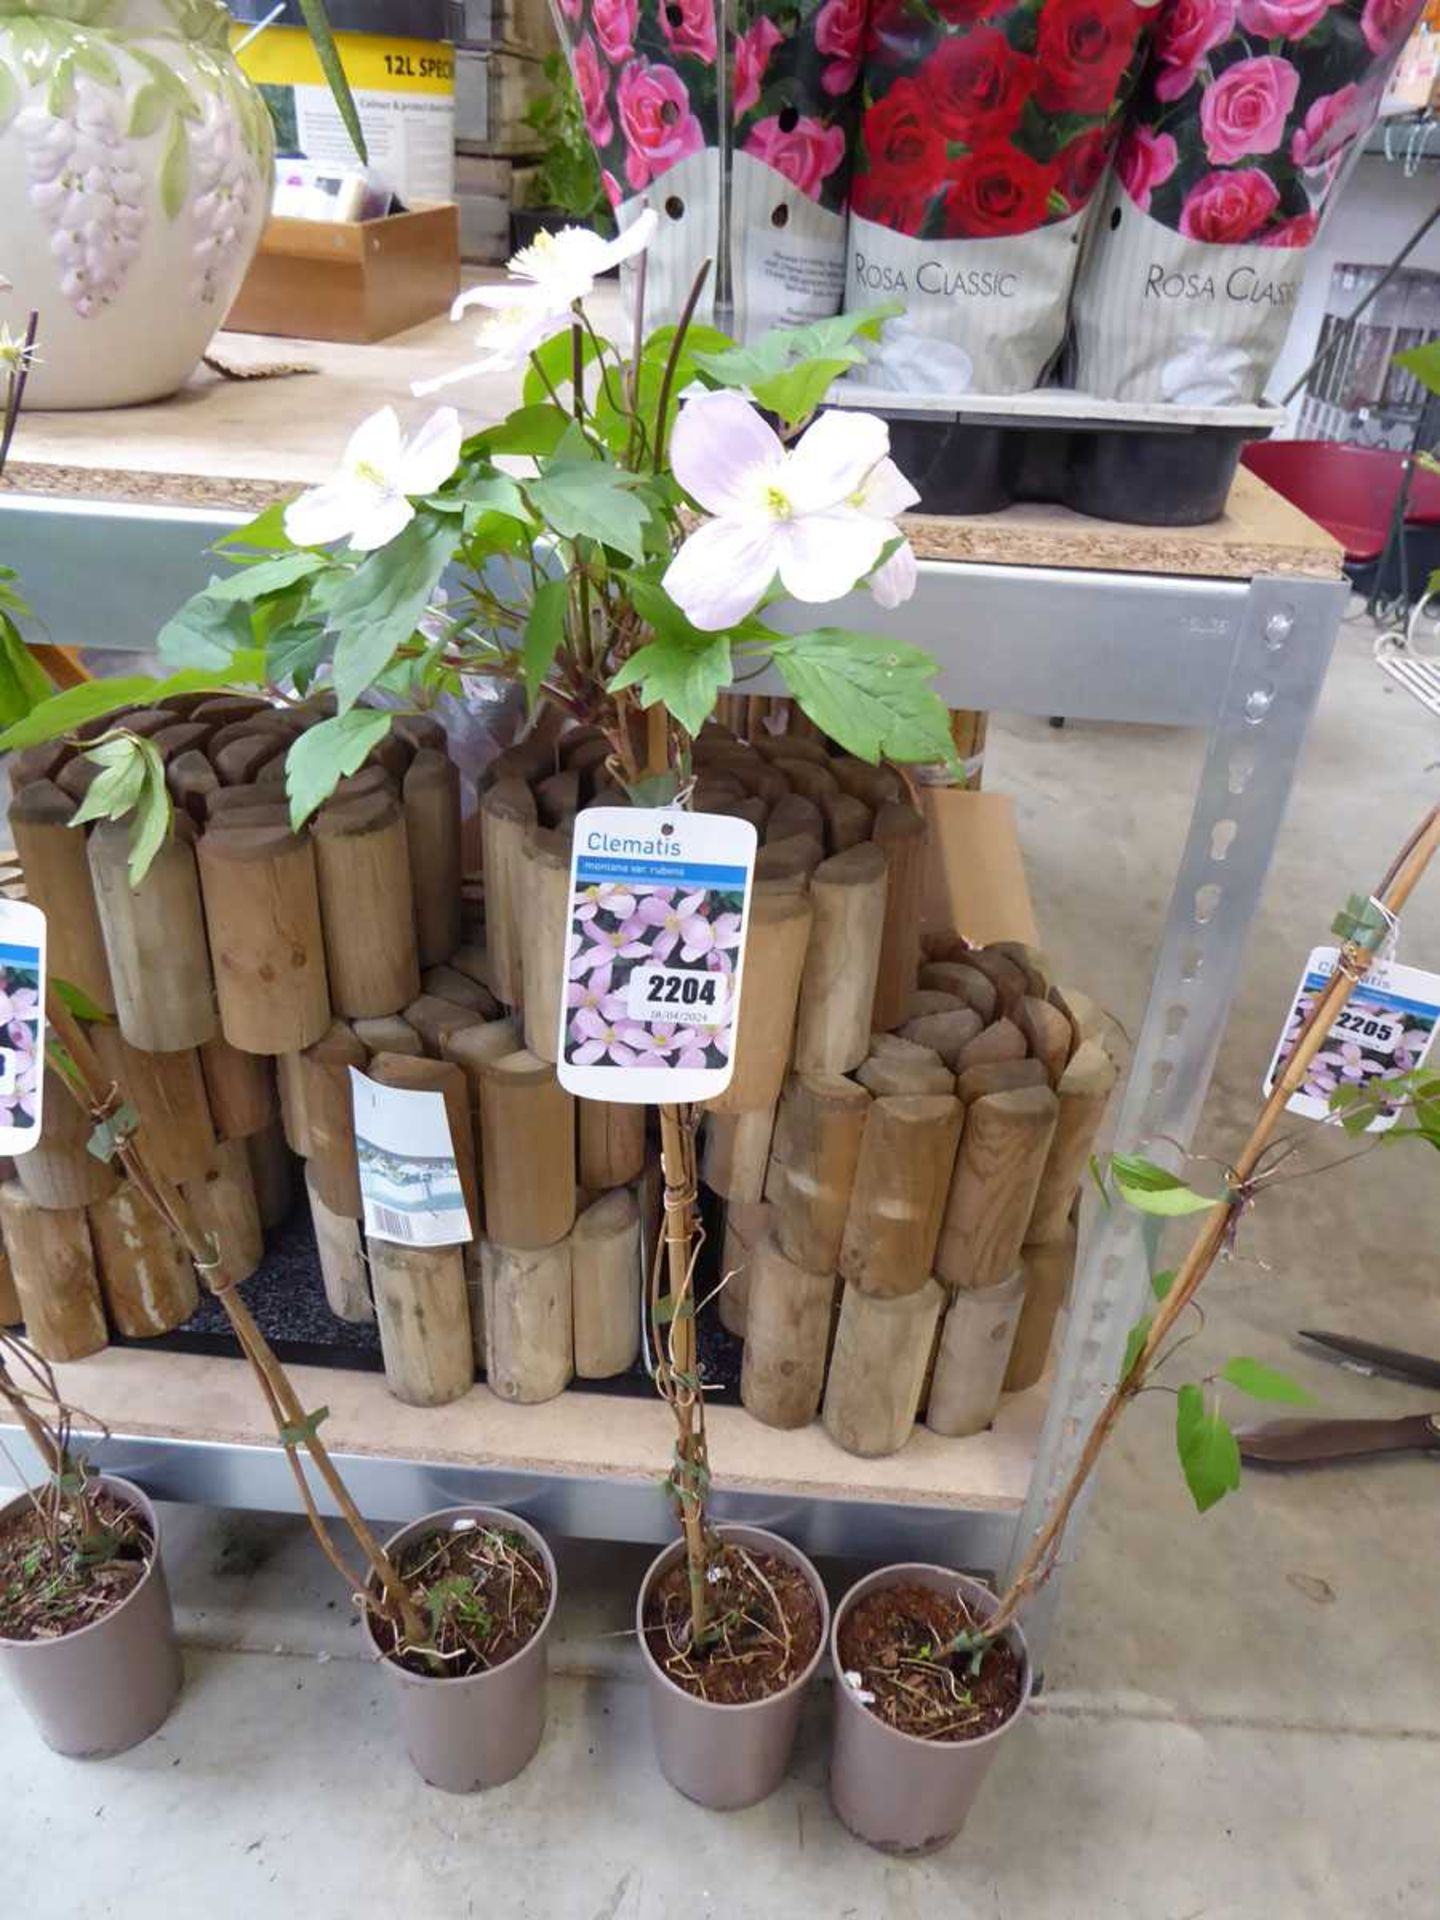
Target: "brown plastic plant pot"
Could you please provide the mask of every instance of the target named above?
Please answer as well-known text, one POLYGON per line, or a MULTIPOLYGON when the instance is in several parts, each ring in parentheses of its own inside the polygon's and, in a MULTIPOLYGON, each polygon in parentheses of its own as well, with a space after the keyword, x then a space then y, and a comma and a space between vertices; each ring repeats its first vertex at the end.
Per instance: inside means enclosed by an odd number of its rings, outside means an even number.
POLYGON ((635 1622, 644 1663, 657 1756, 665 1778, 685 1797, 715 1811, 737 1810, 755 1804, 772 1794, 784 1778, 796 1734, 805 1692, 822 1657, 829 1620, 828 1600, 821 1579, 808 1558, 789 1542, 763 1529, 726 1523, 714 1529, 722 1540, 778 1556, 802 1570, 811 1585, 820 1611, 820 1634, 813 1658, 787 1689, 761 1701, 742 1704, 710 1703, 688 1693, 665 1675, 648 1647, 645 1625, 646 1604, 654 1583, 675 1564, 685 1550, 683 1540, 671 1544, 652 1563, 640 1585, 635 1622))
MULTIPOLYGON (((69 1758, 106 1758, 133 1748, 156 1731, 168 1717, 181 1686, 182 1668, 161 1556, 159 1524, 153 1505, 139 1488, 121 1479, 100 1475, 92 1485, 140 1513, 151 1531, 151 1561, 135 1587, 109 1613, 73 1633, 42 1641, 19 1641, 0 1637, 0 1668, 48 1746, 69 1758)), ((29 1502, 24 1494, 0 1510, 0 1528, 29 1502)))
POLYGON ((554 1559, 543 1536, 523 1518, 504 1510, 468 1505, 435 1511, 402 1528, 385 1543, 391 1558, 420 1534, 449 1528, 456 1520, 474 1520, 486 1528, 516 1531, 540 1554, 549 1584, 549 1602, 540 1626, 527 1644, 500 1665, 478 1674, 449 1678, 411 1673, 385 1656, 375 1639, 367 1609, 364 1628, 372 1650, 381 1661, 397 1701, 403 1737, 412 1763, 428 1784, 449 1792, 467 1793, 502 1785, 520 1774, 538 1749, 545 1725, 548 1638, 554 1621, 559 1584, 554 1559))
POLYGON ((838 1649, 841 1626, 852 1607, 875 1591, 894 1585, 915 1585, 952 1597, 958 1588, 969 1605, 984 1618, 997 1606, 996 1596, 982 1582, 936 1565, 920 1563, 892 1565, 862 1578, 847 1592, 836 1611, 829 1644, 834 1675, 835 1712, 830 1777, 831 1802, 844 1825, 861 1840, 888 1854, 922 1855, 945 1847, 960 1832, 1001 1743, 1021 1721, 1031 1693, 1032 1669, 1023 1635, 1015 1624, 1006 1629, 1006 1639, 1021 1661, 1022 1695, 1013 1717, 992 1732, 971 1741, 929 1741, 896 1730, 872 1714, 845 1682, 838 1649))

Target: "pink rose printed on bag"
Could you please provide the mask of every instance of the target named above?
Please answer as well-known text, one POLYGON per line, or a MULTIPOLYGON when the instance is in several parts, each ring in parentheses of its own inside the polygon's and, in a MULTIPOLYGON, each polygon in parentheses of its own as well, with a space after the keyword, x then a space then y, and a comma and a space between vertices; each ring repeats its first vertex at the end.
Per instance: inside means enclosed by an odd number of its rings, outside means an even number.
POLYGON ((662 217, 661 232, 647 253, 647 310, 657 323, 677 318, 703 260, 715 263, 699 312, 745 339, 775 324, 800 324, 838 311, 843 289, 845 216, 868 0, 803 0, 780 8, 773 0, 749 0, 717 10, 716 0, 556 0, 555 10, 609 198, 623 227, 649 202, 662 217), (729 192, 728 219, 721 220, 721 192, 729 192))
POLYGON ((1284 340, 1303 269, 1324 205, 1351 148, 1373 125, 1391 68, 1422 9, 1423 0, 1164 0, 1150 57, 1080 271, 1074 303, 1074 384, 1104 397, 1205 407, 1257 401, 1284 340))

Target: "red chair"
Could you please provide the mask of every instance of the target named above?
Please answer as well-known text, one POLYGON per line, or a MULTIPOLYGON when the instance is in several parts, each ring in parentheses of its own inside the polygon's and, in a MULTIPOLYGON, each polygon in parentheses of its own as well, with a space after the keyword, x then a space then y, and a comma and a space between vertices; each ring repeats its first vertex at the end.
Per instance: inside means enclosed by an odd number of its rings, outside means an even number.
MULTIPOLYGON (((1242 452, 1243 464, 1340 541, 1351 566, 1374 564, 1383 552, 1403 472, 1404 456, 1397 452, 1320 441, 1270 440, 1251 443, 1242 452)), ((1418 468, 1412 478, 1405 516, 1406 526, 1440 526, 1440 476, 1418 468)))

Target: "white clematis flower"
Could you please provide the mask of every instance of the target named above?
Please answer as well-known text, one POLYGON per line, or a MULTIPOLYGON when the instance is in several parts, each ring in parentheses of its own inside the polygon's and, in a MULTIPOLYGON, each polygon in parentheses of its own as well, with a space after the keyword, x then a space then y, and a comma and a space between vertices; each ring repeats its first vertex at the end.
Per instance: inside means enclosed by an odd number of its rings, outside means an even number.
POLYGON ((607 241, 589 228, 573 227, 543 233, 506 263, 511 282, 476 286, 460 294, 451 307, 452 322, 476 305, 490 312, 475 340, 485 356, 449 374, 411 385, 419 397, 479 374, 512 370, 564 324, 568 326, 573 306, 590 295, 597 276, 646 249, 655 235, 659 217, 649 208, 614 240, 607 241))
POLYGON ((902 490, 915 497, 888 458, 888 427, 878 416, 842 409, 822 415, 788 451, 755 408, 731 390, 698 395, 683 406, 671 435, 671 463, 678 482, 713 518, 687 537, 663 577, 666 591, 697 628, 715 632, 735 625, 755 607, 777 574, 786 591, 799 601, 819 604, 843 597, 872 571, 897 532, 890 517, 902 490))
POLYGON ((917 504, 920 496, 892 459, 887 457, 878 463, 865 480, 853 502, 860 511, 887 521, 890 540, 900 538, 900 544, 871 574, 868 584, 875 601, 885 609, 894 609, 912 596, 918 576, 918 564, 909 541, 900 536, 899 528, 894 524, 899 515, 917 504))
POLYGON ((415 516, 410 497, 432 493, 451 475, 459 462, 462 438, 458 415, 453 408, 441 408, 407 441, 394 408, 386 406, 363 422, 352 434, 335 477, 299 496, 285 508, 284 525, 288 537, 299 546, 326 545, 345 537, 353 550, 367 553, 390 543, 415 516))

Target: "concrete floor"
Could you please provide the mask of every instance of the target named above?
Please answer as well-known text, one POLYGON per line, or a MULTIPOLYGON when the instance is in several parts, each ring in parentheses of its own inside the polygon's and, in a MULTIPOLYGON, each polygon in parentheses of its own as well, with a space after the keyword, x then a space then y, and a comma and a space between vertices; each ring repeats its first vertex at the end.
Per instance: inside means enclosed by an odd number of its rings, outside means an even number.
MULTIPOLYGON (((547 1740, 523 1778, 486 1799, 449 1799, 422 1786, 398 1750, 380 1673, 363 1662, 347 1600, 294 1521, 171 1511, 166 1551, 187 1649, 187 1692, 167 1728, 130 1757, 79 1767, 50 1756, 0 1699, 0 1850, 8 1912, 29 1920, 136 1920, 162 1910, 214 1920, 322 1919, 385 1911, 402 1920, 547 1920, 804 1919, 1234 1920, 1437 1914, 1440 1622, 1434 1602, 1436 1461, 1407 1457, 1280 1478, 1249 1475, 1240 1495, 1198 1520, 1173 1465, 1170 1402, 1157 1394, 1137 1408, 1108 1458, 1080 1560, 1068 1578, 1042 1702, 1006 1747, 962 1841, 929 1862, 890 1863, 848 1839, 828 1811, 824 1786, 828 1702, 817 1688, 790 1781, 767 1805, 738 1816, 707 1816, 669 1792, 653 1768, 627 1618, 644 1553, 570 1546, 561 1563, 565 1600, 547 1740)), ((1439 1395, 1331 1369, 1293 1349, 1296 1326, 1329 1323, 1440 1356, 1433 1159, 1405 1147, 1271 1192, 1245 1229, 1243 1259, 1213 1276, 1193 1373, 1240 1351, 1289 1367, 1338 1411, 1400 1414, 1434 1405, 1439 1395)), ((1239 1144, 1301 961, 1349 890, 1368 891, 1438 785, 1440 725, 1374 669, 1365 627, 1342 634, 1223 1049, 1200 1145, 1223 1156, 1239 1144)), ((1064 973, 1091 987, 1133 1032, 1199 754, 1196 741, 1163 730, 997 722, 988 780, 1016 795, 1043 933, 1064 973)), ((1440 968, 1440 873, 1406 916, 1402 957, 1440 968)))

